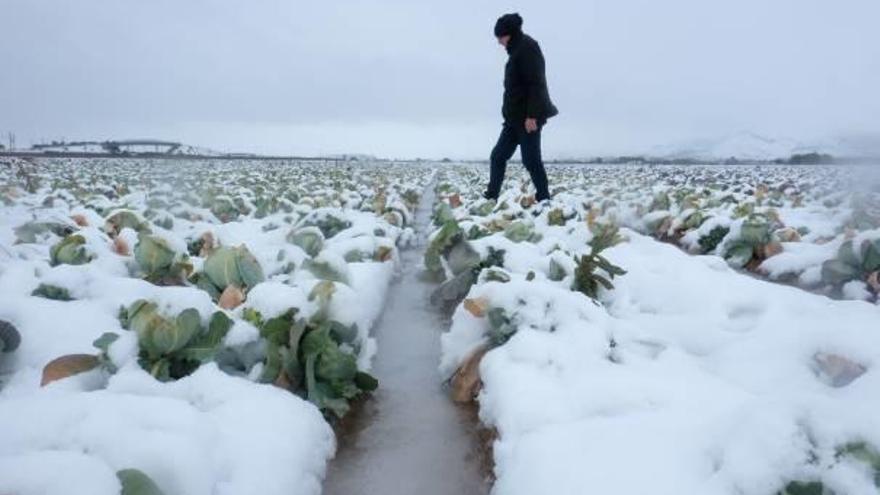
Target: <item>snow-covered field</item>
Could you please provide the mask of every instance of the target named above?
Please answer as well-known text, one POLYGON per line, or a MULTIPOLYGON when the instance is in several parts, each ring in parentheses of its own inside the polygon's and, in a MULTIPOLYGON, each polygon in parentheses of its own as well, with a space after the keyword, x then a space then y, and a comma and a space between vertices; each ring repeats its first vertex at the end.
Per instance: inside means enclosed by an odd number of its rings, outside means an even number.
POLYGON ((813 167, 551 167, 552 202, 533 204, 526 175, 513 165, 499 202, 482 200, 487 166, 459 164, 343 164, 230 161, 54 160, 3 163, 0 174, 0 494, 115 494, 139 484, 154 484, 166 494, 317 493, 336 444, 332 425, 349 411, 350 402, 378 386, 368 372, 377 345, 369 332, 381 311, 400 255, 413 239, 412 216, 425 188, 433 184, 438 198, 424 268, 438 283, 431 301, 453 311, 451 327, 442 337, 441 370, 449 377, 454 400, 478 400, 482 422, 494 430, 495 494, 876 494, 880 480, 879 335, 874 329, 880 285, 880 212, 875 179, 864 169, 813 167))
POLYGON ((376 385, 368 373, 375 344, 368 331, 380 312, 398 258, 397 249, 413 236, 407 222, 432 174, 428 168, 334 166, 304 163, 182 162, 119 160, 47 160, 33 167, 21 162, 0 168, 3 205, 0 214, 0 318, 21 337, 17 346, 6 325, 0 334, 5 350, 0 359, 0 494, 117 494, 122 480, 133 486, 144 474, 167 494, 319 493, 327 459, 334 455, 335 437, 328 421, 346 413, 349 400, 376 385))
MULTIPOLYGON (((880 174, 869 167, 771 166, 589 166, 560 166, 552 170, 559 211, 566 219, 573 215, 589 223, 616 224, 676 245, 693 254, 714 254, 725 258, 732 266, 741 267, 755 274, 840 298, 876 300, 880 285, 877 274, 880 269, 880 174)), ((463 168, 461 180, 470 183, 479 182, 480 170, 463 168)), ((517 202, 516 197, 508 197, 507 203, 517 202)), ((478 202, 476 206, 482 210, 486 204, 478 202)))
MULTIPOLYGON (((482 420, 499 433, 494 449, 497 494, 582 493, 647 494, 876 494, 880 477, 879 373, 880 336, 872 326, 880 311, 873 302, 836 300, 797 288, 760 280, 735 268, 747 264, 758 274, 778 256, 806 257, 797 246, 830 246, 825 256, 810 256, 801 266, 821 268, 847 240, 873 248, 876 223, 852 232, 863 211, 848 202, 852 194, 839 189, 847 171, 834 169, 758 168, 557 168, 549 172, 558 190, 552 203, 532 205, 520 174, 496 204, 482 200, 479 170, 463 167, 441 173, 437 189, 443 198, 435 213, 436 231, 425 262, 442 280, 436 299, 458 304, 449 333, 444 334, 441 370, 452 377, 453 396, 465 402, 476 395, 482 420), (703 222, 731 227, 714 248, 693 254, 635 231, 658 232, 645 224, 670 217, 661 233, 685 246, 704 232, 697 221, 678 233, 678 226, 697 211, 706 217, 703 222), (764 244, 746 244, 755 251, 747 260, 724 260, 725 247, 741 239, 744 220, 769 217, 764 244), (804 227, 800 242, 783 242, 781 252, 768 253, 765 246, 787 226, 804 227), (755 198, 755 190, 770 182, 766 198, 755 198), (715 203, 722 190, 733 198, 715 203)), ((856 298, 875 299, 864 280, 879 267, 871 265, 870 272, 851 277, 865 293, 856 298)), ((851 255, 860 266, 875 262, 869 248, 851 255)), ((848 295, 836 280, 820 287, 833 295, 848 295)))

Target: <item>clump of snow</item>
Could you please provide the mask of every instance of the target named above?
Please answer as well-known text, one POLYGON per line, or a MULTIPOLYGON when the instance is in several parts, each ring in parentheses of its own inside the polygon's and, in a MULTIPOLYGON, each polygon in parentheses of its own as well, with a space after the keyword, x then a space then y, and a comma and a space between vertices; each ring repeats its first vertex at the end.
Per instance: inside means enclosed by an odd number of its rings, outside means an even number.
POLYGON ((824 244, 819 244, 791 242, 783 244, 784 248, 783 252, 763 261, 759 268, 772 279, 778 279, 788 275, 796 275, 804 272, 811 267, 820 265, 826 260, 835 256, 840 243, 835 241, 824 244))
POLYGON ((0 435, 4 440, 0 446, 0 491, 8 493, 80 493, 117 495, 120 487, 114 473, 120 469, 137 468, 151 477, 166 493, 215 494, 265 493, 270 494, 319 494, 326 460, 333 455, 335 441, 332 430, 315 408, 287 392, 268 385, 258 385, 223 373, 213 365, 204 366, 190 376, 173 383, 161 384, 134 365, 124 369, 111 378, 106 390, 86 392, 47 389, 31 396, 0 399, 0 435))

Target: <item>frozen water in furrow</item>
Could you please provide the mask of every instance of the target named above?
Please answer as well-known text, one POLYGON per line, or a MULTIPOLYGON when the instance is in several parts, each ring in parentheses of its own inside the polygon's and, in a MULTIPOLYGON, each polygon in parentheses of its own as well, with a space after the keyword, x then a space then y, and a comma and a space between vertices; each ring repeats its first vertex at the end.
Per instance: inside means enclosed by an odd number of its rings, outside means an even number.
POLYGON ((462 495, 489 493, 489 483, 481 466, 483 459, 478 438, 479 425, 474 410, 453 404, 442 385, 444 378, 438 372, 441 333, 450 323, 431 306, 428 300, 433 284, 419 278, 422 255, 426 245, 425 238, 430 229, 431 208, 434 201, 433 184, 427 188, 416 216, 417 244, 401 253, 400 275, 389 290, 387 305, 373 332, 379 346, 372 370, 380 382, 380 388, 360 409, 352 413, 339 430, 337 457, 330 463, 324 487, 325 495, 393 494, 462 495))

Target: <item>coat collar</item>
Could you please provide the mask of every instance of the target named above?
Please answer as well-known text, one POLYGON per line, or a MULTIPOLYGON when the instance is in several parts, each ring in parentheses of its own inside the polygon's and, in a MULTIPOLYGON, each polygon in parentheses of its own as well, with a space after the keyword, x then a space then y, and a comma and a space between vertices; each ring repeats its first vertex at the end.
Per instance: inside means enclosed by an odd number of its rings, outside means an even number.
POLYGON ((522 41, 524 36, 525 36, 522 31, 517 31, 516 33, 512 34, 510 39, 506 47, 506 52, 510 55, 518 48, 522 41))

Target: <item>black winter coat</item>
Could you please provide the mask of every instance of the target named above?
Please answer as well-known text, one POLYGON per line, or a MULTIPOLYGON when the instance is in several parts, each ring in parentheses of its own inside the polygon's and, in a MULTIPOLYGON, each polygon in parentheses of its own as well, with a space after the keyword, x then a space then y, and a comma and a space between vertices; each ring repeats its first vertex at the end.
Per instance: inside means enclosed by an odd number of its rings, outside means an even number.
POLYGON ((507 46, 509 58, 505 68, 503 105, 502 114, 507 124, 522 125, 526 118, 534 118, 543 123, 549 118, 558 114, 558 110, 551 101, 546 80, 544 58, 538 43, 531 37, 522 33, 514 34, 507 46))

